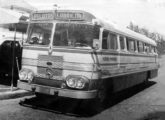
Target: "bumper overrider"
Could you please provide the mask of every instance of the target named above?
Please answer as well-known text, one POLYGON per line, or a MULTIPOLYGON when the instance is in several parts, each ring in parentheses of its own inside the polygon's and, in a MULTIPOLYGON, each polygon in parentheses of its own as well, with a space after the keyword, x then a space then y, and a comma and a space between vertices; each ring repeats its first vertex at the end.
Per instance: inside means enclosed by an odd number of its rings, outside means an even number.
POLYGON ((53 87, 41 85, 28 83, 27 82, 23 82, 19 80, 18 79, 17 87, 21 89, 24 89, 29 91, 41 93, 51 95, 65 97, 71 98, 82 99, 91 99, 96 97, 97 95, 97 90, 86 91, 76 90, 66 89, 53 87))

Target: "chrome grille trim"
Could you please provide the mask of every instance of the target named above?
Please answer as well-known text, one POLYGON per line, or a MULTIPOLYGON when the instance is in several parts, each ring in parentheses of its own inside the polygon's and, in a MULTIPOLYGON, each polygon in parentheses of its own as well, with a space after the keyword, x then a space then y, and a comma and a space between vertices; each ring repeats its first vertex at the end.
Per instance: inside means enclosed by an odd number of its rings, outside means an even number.
MULTIPOLYGON (((62 76, 62 70, 60 69, 50 69, 52 70, 52 74, 58 76, 62 76)), ((37 71, 38 73, 42 74, 46 74, 46 70, 49 69, 44 67, 39 67, 37 71)))
MULTIPOLYGON (((35 77, 42 78, 50 79, 46 74, 39 74, 35 75, 35 77)), ((53 76, 51 79, 58 80, 63 80, 65 79, 61 76, 53 76)))
MULTIPOLYGON (((57 68, 62 69, 63 67, 63 63, 61 62, 53 62, 49 61, 50 62, 52 63, 51 68, 57 68)), ((48 67, 47 63, 48 61, 38 61, 38 62, 37 66, 40 67, 48 67)))
POLYGON ((59 62, 63 62, 63 56, 55 56, 43 55, 39 55, 38 58, 39 61, 43 60, 41 61, 46 61, 59 62))
POLYGON ((51 68, 55 69, 59 69, 72 70, 86 71, 90 72, 93 71, 97 71, 96 65, 91 63, 85 63, 81 62, 83 63, 79 63, 64 61, 59 61, 57 60, 56 62, 48 61, 39 60, 41 61, 37 60, 39 59, 24 58, 22 60, 22 65, 30 66, 41 67, 48 67, 47 62, 51 62, 52 64, 51 68))
POLYGON ((57 56, 43 55, 39 55, 38 58, 38 62, 37 67, 38 65, 37 70, 37 75, 38 73, 41 77, 41 74, 43 78, 44 77, 51 79, 56 79, 56 76, 62 76, 63 69, 62 71, 63 65, 63 57, 61 56, 57 56), (54 69, 55 68, 57 69, 54 69))

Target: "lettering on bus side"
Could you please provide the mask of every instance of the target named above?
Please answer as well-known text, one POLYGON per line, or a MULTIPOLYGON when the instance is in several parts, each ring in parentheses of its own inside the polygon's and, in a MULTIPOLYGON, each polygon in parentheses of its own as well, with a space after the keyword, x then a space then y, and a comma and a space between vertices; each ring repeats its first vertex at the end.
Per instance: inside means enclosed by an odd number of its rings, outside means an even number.
POLYGON ((115 57, 103 57, 103 61, 117 61, 117 58, 115 57))

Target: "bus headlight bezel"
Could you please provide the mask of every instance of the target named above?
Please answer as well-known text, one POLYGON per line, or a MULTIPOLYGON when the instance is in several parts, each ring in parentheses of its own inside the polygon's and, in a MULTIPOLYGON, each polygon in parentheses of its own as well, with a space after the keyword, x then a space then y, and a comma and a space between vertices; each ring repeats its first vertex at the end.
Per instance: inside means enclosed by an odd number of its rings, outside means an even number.
POLYGON ((34 72, 32 70, 28 69, 27 69, 23 68, 25 69, 20 70, 19 75, 19 79, 22 80, 30 82, 28 83, 32 82, 32 81, 34 77, 34 72))
POLYGON ((87 77, 78 75, 68 75, 66 78, 66 84, 69 88, 80 89, 85 89, 89 84, 89 79, 87 77))

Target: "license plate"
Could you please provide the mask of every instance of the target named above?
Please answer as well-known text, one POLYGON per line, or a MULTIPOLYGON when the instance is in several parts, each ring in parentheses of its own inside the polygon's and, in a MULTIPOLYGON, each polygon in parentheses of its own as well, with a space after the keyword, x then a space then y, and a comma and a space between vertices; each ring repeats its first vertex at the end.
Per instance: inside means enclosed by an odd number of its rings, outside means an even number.
POLYGON ((50 89, 48 88, 43 87, 39 87, 37 91, 43 93, 49 94, 50 93, 50 89))

